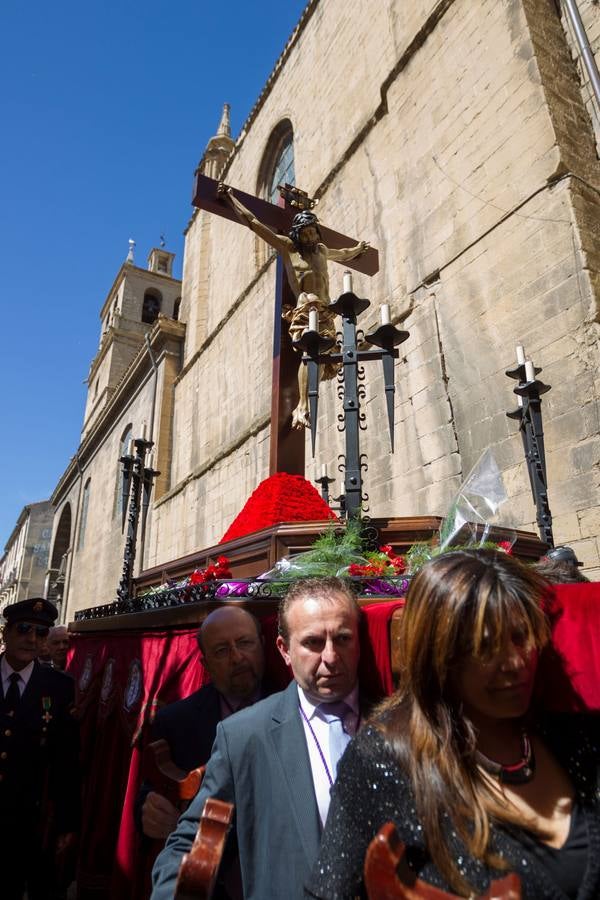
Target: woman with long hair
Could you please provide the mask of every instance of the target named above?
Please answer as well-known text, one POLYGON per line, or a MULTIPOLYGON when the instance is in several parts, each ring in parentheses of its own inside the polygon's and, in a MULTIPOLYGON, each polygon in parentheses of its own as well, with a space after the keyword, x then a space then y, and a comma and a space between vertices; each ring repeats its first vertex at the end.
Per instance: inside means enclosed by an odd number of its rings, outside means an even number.
POLYGON ((484 892, 492 880, 512 871, 520 876, 524 899, 600 898, 600 751, 598 719, 592 716, 543 716, 532 701, 538 656, 550 636, 542 604, 549 585, 541 577, 502 552, 464 550, 438 556, 415 576, 409 590, 400 630, 402 670, 399 690, 380 707, 370 724, 351 742, 340 763, 320 853, 306 895, 331 900, 365 896, 362 875, 367 846, 384 823, 393 821, 406 848, 406 861, 423 881, 465 897, 484 892))

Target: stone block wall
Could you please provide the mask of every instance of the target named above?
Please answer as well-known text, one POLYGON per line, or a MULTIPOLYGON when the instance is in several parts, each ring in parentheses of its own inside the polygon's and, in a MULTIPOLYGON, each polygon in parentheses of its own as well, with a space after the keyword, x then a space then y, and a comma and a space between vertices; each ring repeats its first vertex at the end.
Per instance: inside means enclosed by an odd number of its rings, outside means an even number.
MULTIPOLYGON (((552 387, 543 405, 551 501, 557 542, 570 541, 593 574, 600 566, 598 542, 598 331, 598 168, 590 110, 553 0, 456 0, 373 3, 367 18, 359 0, 318 2, 270 81, 237 144, 224 180, 246 191, 255 193, 269 136, 284 116, 293 123, 297 184, 321 199, 317 212, 323 222, 379 248, 382 269, 375 277, 355 276, 355 291, 374 303, 360 322, 365 330, 377 320, 379 303, 388 302, 410 332, 397 367, 396 452, 390 455, 381 375, 377 364, 368 365, 364 449, 370 460, 365 486, 373 515, 443 514, 462 477, 487 447, 493 446, 510 494, 504 519, 516 526, 534 528, 535 512, 530 494, 520 438, 505 412, 515 406, 512 384, 503 372, 514 363, 514 344, 522 341, 552 387)), ((257 265, 254 235, 238 225, 201 212, 193 218, 187 234, 182 309, 188 328, 184 368, 174 390, 173 464, 169 489, 154 509, 148 564, 155 564, 217 541, 256 485, 267 475, 275 260, 257 265)), ((307 450, 307 477, 325 461, 333 472, 342 448, 334 383, 322 386, 317 455, 314 465, 307 450)), ((340 292, 343 267, 331 264, 331 295, 340 292)), ((582 2, 589 19, 591 3, 582 2)))

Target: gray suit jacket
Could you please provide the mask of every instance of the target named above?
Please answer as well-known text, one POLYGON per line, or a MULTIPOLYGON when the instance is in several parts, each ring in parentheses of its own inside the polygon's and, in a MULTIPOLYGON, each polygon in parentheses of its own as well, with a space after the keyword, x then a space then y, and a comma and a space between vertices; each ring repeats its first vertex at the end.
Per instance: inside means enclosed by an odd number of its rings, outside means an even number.
POLYGON ((318 854, 321 830, 304 730, 300 716, 296 681, 292 681, 286 690, 230 717, 218 725, 216 738, 201 789, 180 819, 176 830, 169 838, 154 867, 152 900, 172 900, 181 856, 189 851, 196 833, 200 815, 208 796, 235 803, 235 822, 245 900, 304 900, 304 886, 318 854))

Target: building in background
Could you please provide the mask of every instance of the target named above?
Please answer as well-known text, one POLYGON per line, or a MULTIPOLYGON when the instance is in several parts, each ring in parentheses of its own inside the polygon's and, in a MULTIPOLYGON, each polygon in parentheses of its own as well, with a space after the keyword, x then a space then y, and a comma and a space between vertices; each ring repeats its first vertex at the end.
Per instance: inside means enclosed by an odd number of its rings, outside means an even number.
POLYGON ((150 250, 147 269, 135 265, 132 246, 127 259, 121 267, 100 311, 101 329, 99 349, 90 366, 87 399, 80 445, 60 479, 51 497, 54 514, 52 547, 47 574, 48 595, 61 609, 61 622, 69 618, 65 598, 77 608, 93 605, 103 599, 115 599, 123 557, 121 456, 126 453, 131 440, 152 433, 155 441, 154 465, 162 473, 156 481, 154 496, 158 498, 168 488, 172 439, 172 419, 173 383, 180 370, 185 326, 178 321, 182 282, 172 276, 173 254, 161 247, 150 250))
POLYGON ((46 573, 48 562, 53 520, 53 508, 49 500, 24 506, 0 558, 0 614, 7 605, 32 597, 44 596, 46 589, 46 573))
MULTIPOLYGON (((368 428, 361 444, 370 462, 365 484, 373 516, 444 514, 459 483, 485 449, 492 446, 509 494, 504 523, 535 531, 535 515, 520 438, 506 412, 514 407, 513 383, 503 373, 515 364, 515 345, 522 342, 552 388, 543 405, 549 490, 556 542, 570 543, 592 577, 599 573, 600 479, 599 303, 600 299, 600 168, 597 152, 599 109, 563 6, 552 0, 425 0, 371 4, 368 17, 360 0, 310 0, 239 136, 231 139, 227 110, 199 165, 202 171, 248 193, 275 200, 280 182, 294 183, 319 200, 318 216, 328 226, 378 248, 381 268, 376 277, 355 276, 355 291, 374 303, 360 322, 365 331, 377 321, 379 304, 389 303, 394 321, 410 332, 396 374, 396 453, 389 455, 382 376, 372 366, 366 374, 368 428)), ((82 441, 52 496, 55 518, 49 577, 67 599, 66 619, 78 609, 114 600, 124 540, 119 513, 119 455, 145 422, 155 446, 158 478, 138 556, 138 569, 159 565, 217 542, 249 496, 274 466, 270 453, 276 258, 257 237, 236 223, 196 209, 187 228, 182 285, 171 278, 167 251, 155 251, 148 271, 124 264, 102 308, 101 346, 91 367, 82 441)), ((306 477, 326 463, 333 472, 342 449, 335 384, 322 387, 316 461, 306 451, 306 477)), ((600 48, 600 20, 593 0, 580 0, 579 5, 594 50, 600 48)), ((331 294, 341 293, 343 266, 331 264, 331 294)))

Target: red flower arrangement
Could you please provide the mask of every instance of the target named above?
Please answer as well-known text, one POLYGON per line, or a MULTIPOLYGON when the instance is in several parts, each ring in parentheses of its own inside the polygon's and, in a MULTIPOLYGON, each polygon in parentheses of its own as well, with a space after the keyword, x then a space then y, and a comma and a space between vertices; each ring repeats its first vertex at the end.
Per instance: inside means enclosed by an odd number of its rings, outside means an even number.
POLYGON ((226 556, 219 556, 216 563, 210 565, 203 569, 196 569, 189 577, 187 584, 190 585, 204 584, 210 581, 220 579, 230 578, 232 574, 229 567, 230 561, 226 556))
POLYGON ((281 472, 267 478, 257 487, 221 539, 220 544, 284 522, 319 521, 337 518, 315 488, 304 477, 281 472))
POLYGON ((365 557, 369 560, 367 564, 351 564, 348 569, 348 575, 353 576, 381 578, 399 576, 405 571, 406 567, 404 558, 395 554, 391 545, 384 545, 380 547, 378 552, 367 553, 365 557))
POLYGON ((498 549, 504 552, 508 555, 512 555, 512 548, 513 544, 509 541, 500 541, 497 545, 498 549))

